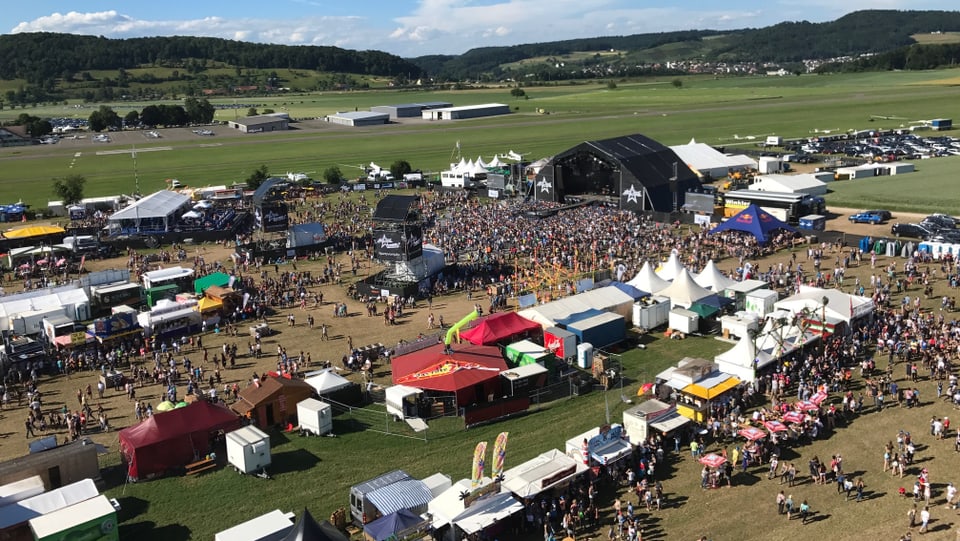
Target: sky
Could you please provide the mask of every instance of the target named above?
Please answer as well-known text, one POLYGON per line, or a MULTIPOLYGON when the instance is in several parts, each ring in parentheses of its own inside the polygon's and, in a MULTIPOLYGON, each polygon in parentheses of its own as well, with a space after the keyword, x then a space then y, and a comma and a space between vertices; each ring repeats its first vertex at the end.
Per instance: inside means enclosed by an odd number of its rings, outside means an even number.
POLYGON ((767 26, 784 21, 828 21, 861 9, 957 10, 956 0, 748 0, 391 0, 259 0, 145 0, 127 1, 83 0, 9 1, 0 12, 0 33, 57 32, 104 36, 114 38, 181 35, 208 36, 247 41, 296 45, 326 45, 358 50, 381 50, 409 58, 429 54, 459 54, 476 47, 499 46, 577 38, 694 29, 732 29, 767 26))

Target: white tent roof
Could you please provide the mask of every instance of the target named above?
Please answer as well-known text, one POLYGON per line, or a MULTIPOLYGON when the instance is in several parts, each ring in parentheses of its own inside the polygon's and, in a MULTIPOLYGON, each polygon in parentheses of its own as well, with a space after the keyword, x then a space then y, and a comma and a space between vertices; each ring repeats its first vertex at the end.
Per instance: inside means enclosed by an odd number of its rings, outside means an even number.
MULTIPOLYGON (((724 365, 728 364, 734 366, 749 369, 745 372, 752 375, 746 379, 751 382, 754 378, 752 376, 754 366, 758 369, 763 368, 775 359, 769 352, 759 349, 753 339, 748 336, 742 336, 733 348, 716 356, 714 360, 718 363, 720 369, 729 373, 729 371, 724 369, 724 365)), ((739 374, 733 374, 743 379, 739 374)))
POLYGON ((499 156, 498 155, 494 155, 493 159, 488 163, 486 165, 491 168, 502 167, 507 165, 509 165, 504 162, 501 161, 499 156))
POLYGON ((819 316, 824 310, 823 298, 826 297, 827 301, 825 311, 826 319, 838 319, 848 322, 852 319, 866 315, 873 311, 873 303, 870 298, 847 294, 837 289, 828 289, 806 286, 802 286, 799 293, 785 299, 778 301, 774 304, 775 308, 788 311, 792 314, 800 314, 804 309, 819 316))
POLYGON ((689 307, 694 303, 706 297, 713 295, 712 292, 697 284, 688 270, 682 268, 681 271, 673 281, 670 286, 658 292, 658 295, 669 297, 673 306, 689 307))
POLYGON ((641 290, 656 294, 670 285, 668 281, 661 278, 654 272, 653 268, 647 260, 643 265, 637 275, 631 280, 626 283, 641 290))
POLYGON ((747 187, 751 190, 793 193, 805 192, 806 193, 826 193, 827 188, 826 183, 820 180, 812 174, 798 174, 794 175, 774 174, 759 176, 754 182, 747 187))
POLYGON ((588 469, 582 461, 578 461, 557 449, 551 449, 528 461, 504 472, 504 478, 503 487, 521 498, 533 497, 542 492, 567 481, 588 469), (559 473, 569 470, 570 474, 557 479, 553 478, 559 473), (544 484, 545 479, 554 481, 548 484, 544 484))
POLYGON ((563 319, 572 314, 586 312, 590 310, 591 306, 582 300, 579 295, 575 295, 526 309, 517 313, 523 317, 533 320, 545 327, 554 326, 558 320, 563 319))
POLYGON ((575 297, 591 307, 601 310, 617 313, 626 317, 632 313, 632 307, 634 300, 631 296, 619 289, 613 286, 606 286, 581 293, 575 296, 575 297))
POLYGON ((696 283, 703 287, 718 293, 737 283, 738 282, 722 274, 716 266, 712 258, 695 278, 696 283))
MULTIPOLYGON (((434 528, 440 528, 447 524, 453 523, 467 534, 471 535, 521 510, 524 506, 508 492, 502 492, 484 497, 466 509, 460 497, 461 493, 472 489, 470 480, 462 479, 430 501, 428 505, 428 512, 432 517, 432 524, 434 528)), ((481 487, 489 485, 493 480, 488 477, 483 477, 480 483, 481 487)))
POLYGON ((144 197, 110 216, 110 220, 154 218, 162 218, 169 215, 190 201, 190 196, 167 190, 162 190, 144 197))
POLYGON ((670 280, 674 280, 684 267, 679 261, 676 253, 672 252, 667 262, 663 263, 655 272, 662 279, 670 281, 670 280))
POLYGON ((480 166, 478 167, 486 168, 488 165, 484 162, 483 161, 482 156, 478 156, 477 160, 475 162, 475 166, 480 166))
POLYGON ((669 146, 681 160, 692 168, 701 171, 733 169, 741 169, 747 167, 756 167, 756 161, 750 159, 744 160, 742 156, 730 156, 720 152, 705 143, 697 143, 693 138, 688 144, 669 146))
POLYGON ((318 394, 322 394, 335 391, 352 385, 351 381, 330 370, 325 370, 317 374, 303 380, 310 385, 316 390, 318 394))

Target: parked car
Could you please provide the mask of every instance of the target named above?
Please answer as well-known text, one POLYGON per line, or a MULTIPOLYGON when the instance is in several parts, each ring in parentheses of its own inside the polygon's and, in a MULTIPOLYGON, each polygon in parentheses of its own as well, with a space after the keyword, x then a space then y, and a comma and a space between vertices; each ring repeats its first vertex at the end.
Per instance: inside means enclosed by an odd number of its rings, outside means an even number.
POLYGON ((891 233, 896 236, 909 237, 923 239, 933 235, 934 231, 920 224, 904 223, 896 223, 891 226, 891 233))
POLYGON ((933 214, 924 218, 923 222, 934 224, 939 228, 952 230, 956 228, 956 220, 951 216, 943 214, 933 214))
POLYGON ((866 211, 855 214, 849 216, 849 220, 854 223, 867 223, 875 225, 883 222, 884 220, 881 214, 870 211, 866 211))
POLYGON ((862 211, 865 213, 872 213, 880 215, 884 221, 888 221, 888 220, 892 219, 892 214, 889 210, 879 209, 874 209, 870 210, 862 211))

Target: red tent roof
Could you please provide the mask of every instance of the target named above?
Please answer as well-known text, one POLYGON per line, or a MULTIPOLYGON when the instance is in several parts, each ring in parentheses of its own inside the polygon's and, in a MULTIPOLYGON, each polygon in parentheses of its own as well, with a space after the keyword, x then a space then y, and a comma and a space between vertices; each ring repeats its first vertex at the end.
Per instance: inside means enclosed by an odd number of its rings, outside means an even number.
POLYGON ((427 390, 454 392, 498 377, 500 372, 508 369, 498 347, 470 345, 455 345, 453 354, 444 354, 442 343, 421 350, 397 357, 392 360, 393 382, 427 390))
POLYGON ((491 345, 507 338, 529 332, 539 331, 542 325, 523 317, 514 312, 500 312, 486 317, 477 325, 465 331, 460 332, 461 337, 476 345, 491 345))
POLYGON ((168 469, 182 466, 207 453, 210 447, 210 433, 221 430, 228 431, 240 427, 240 417, 228 408, 199 400, 187 406, 166 412, 156 413, 145 421, 121 430, 119 434, 121 452, 128 465, 128 475, 134 479, 163 472, 168 469))

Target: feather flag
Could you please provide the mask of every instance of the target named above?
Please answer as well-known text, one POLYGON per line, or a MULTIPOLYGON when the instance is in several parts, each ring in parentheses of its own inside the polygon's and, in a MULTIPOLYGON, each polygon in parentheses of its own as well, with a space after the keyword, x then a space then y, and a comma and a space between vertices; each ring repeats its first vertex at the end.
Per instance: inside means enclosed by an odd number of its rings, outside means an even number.
POLYGON ((478 487, 484 475, 485 463, 485 455, 487 446, 487 442, 483 441, 478 443, 475 449, 472 465, 471 482, 472 488, 478 487))
POLYGON ((498 477, 503 474, 505 459, 507 442, 508 440, 508 432, 501 432, 497 437, 493 450, 493 466, 492 471, 494 477, 498 477))

